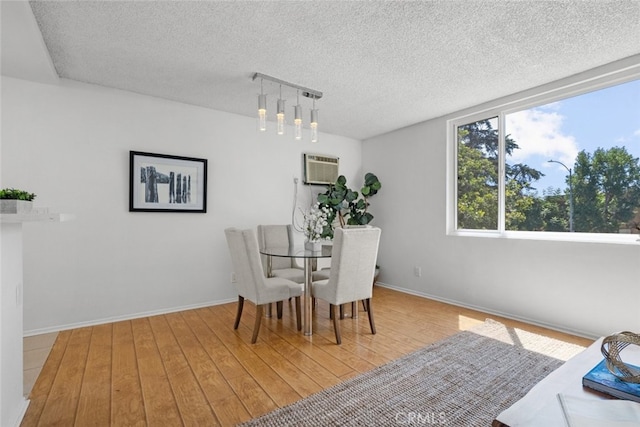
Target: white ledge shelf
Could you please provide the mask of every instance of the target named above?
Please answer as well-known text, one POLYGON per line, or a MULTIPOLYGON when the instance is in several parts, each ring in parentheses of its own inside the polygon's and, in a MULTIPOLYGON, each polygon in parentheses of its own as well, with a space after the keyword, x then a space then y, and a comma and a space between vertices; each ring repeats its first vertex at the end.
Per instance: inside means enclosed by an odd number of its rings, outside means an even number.
POLYGON ((0 214, 0 223, 12 223, 35 222, 60 222, 73 220, 76 216, 74 214, 56 213, 52 213, 44 212, 46 213, 30 212, 31 213, 8 214, 0 214))

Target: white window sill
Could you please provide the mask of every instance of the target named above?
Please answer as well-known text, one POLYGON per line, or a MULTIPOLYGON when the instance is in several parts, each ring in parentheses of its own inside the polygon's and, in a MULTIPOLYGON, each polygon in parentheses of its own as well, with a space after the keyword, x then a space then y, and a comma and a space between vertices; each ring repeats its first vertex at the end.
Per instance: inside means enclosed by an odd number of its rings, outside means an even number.
POLYGON ((555 232, 538 232, 516 231, 507 231, 503 232, 484 230, 456 230, 448 233, 449 236, 468 237, 497 238, 511 239, 530 240, 560 241, 569 242, 579 242, 617 244, 640 245, 640 235, 634 234, 603 234, 581 233, 555 232))

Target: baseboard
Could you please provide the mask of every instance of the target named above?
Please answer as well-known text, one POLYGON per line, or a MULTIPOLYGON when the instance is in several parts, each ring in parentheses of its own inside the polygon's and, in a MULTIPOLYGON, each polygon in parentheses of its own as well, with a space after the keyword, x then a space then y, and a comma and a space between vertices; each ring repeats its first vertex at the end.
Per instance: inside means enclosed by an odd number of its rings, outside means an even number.
POLYGON ((237 301, 237 297, 231 299, 212 301, 184 306, 174 307, 137 313, 128 315, 116 316, 88 321, 36 329, 23 331, 23 336, 25 337, 79 328, 84 327, 94 326, 102 324, 123 321, 152 316, 172 313, 182 311, 224 304, 237 301))
POLYGON ((376 282, 376 285, 382 287, 394 290, 400 292, 433 300, 464 308, 475 310, 513 320, 519 321, 572 335, 595 340, 600 336, 582 330, 577 330, 550 323, 542 322, 538 320, 516 315, 517 314, 498 311, 485 307, 468 304, 463 302, 409 289, 387 284, 382 282, 376 282))
POLYGON ((14 424, 12 424, 16 427, 20 427, 20 426, 28 408, 30 403, 30 400, 25 398, 22 403, 17 414, 17 417, 14 424))

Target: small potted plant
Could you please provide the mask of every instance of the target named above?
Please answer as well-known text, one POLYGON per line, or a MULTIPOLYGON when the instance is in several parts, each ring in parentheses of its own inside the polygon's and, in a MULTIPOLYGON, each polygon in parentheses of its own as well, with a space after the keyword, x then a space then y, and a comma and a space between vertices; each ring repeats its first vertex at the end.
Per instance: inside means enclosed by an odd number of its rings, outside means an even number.
POLYGON ((7 188, 0 190, 0 213, 7 214, 27 213, 31 211, 32 207, 32 202, 36 195, 23 190, 20 190, 12 188, 7 188))

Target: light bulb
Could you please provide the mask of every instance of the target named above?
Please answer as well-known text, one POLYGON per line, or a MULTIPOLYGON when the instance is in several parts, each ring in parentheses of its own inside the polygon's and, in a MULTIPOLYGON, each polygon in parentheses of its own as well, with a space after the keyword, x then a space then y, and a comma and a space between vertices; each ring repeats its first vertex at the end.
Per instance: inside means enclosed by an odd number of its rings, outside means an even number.
POLYGON ((311 135, 311 142, 318 142, 318 128, 317 130, 318 122, 317 118, 318 116, 318 110, 316 109, 312 109, 311 112, 311 119, 310 123, 311 135))
POLYGON ((301 105, 296 105, 294 108, 294 134, 295 140, 301 140, 302 138, 302 109, 301 105))
POLYGON ((280 135, 284 135, 285 121, 284 107, 285 101, 281 99, 278 99, 277 104, 277 134, 280 135))
POLYGON ((259 95, 258 120, 259 130, 262 131, 266 131, 266 95, 262 94, 259 95))

